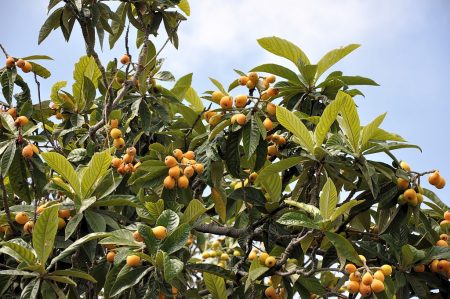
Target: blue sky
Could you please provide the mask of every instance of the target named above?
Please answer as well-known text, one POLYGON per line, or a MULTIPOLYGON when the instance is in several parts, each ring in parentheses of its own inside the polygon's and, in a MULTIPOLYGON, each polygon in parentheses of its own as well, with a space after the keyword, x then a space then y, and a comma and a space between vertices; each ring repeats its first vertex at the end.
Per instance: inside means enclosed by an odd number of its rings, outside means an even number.
MULTIPOLYGON (((447 114, 450 110, 450 102, 446 91, 450 66, 450 2, 445 0, 424 1, 406 0, 366 0, 323 0, 317 1, 297 0, 271 1, 265 0, 229 1, 211 0, 196 0, 191 2, 191 18, 180 27, 180 47, 178 51, 170 47, 162 54, 167 58, 165 68, 178 77, 194 71, 194 87, 199 93, 213 88, 207 77, 213 77, 227 84, 235 78, 233 67, 245 71, 257 65, 268 62, 284 62, 261 49, 256 42, 257 38, 274 35, 285 38, 299 45, 309 56, 312 61, 316 61, 329 50, 349 43, 358 43, 363 45, 335 67, 349 75, 360 75, 370 77, 379 83, 381 87, 363 87, 366 98, 357 98, 363 125, 383 112, 389 112, 382 128, 398 133, 410 142, 421 146, 424 153, 414 150, 403 150, 396 153, 400 158, 409 162, 413 170, 422 171, 438 168, 450 180, 450 169, 447 149, 450 148, 450 119, 447 114)), ((0 37, 0 41, 8 50, 11 55, 20 56, 35 54, 48 54, 56 60, 44 64, 52 71, 52 77, 42 82, 44 99, 48 97, 51 85, 58 80, 71 80, 73 65, 84 52, 84 46, 78 29, 74 30, 70 43, 66 43, 59 31, 54 32, 42 45, 37 45, 38 31, 46 17, 46 1, 15 0, 13 10, 0 10, 0 24, 4 29, 0 37)), ((112 51, 106 50, 101 54, 104 62, 123 53, 124 45, 119 43, 112 51)), ((450 186, 437 192, 443 201, 450 205, 450 186)), ((32 75, 25 75, 26 80, 32 81, 32 75)), ((161 44, 162 36, 155 44, 161 44)))

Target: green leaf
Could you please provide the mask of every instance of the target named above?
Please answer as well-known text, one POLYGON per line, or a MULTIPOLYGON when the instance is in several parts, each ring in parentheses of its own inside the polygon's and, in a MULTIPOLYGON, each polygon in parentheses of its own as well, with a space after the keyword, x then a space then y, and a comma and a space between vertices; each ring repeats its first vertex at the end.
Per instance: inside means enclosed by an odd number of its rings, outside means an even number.
POLYGON ((79 278, 90 281, 94 283, 98 282, 90 275, 89 274, 79 270, 73 269, 69 269, 71 270, 57 270, 51 273, 50 274, 50 275, 63 276, 69 276, 77 278, 79 278))
POLYGON ((329 219, 331 221, 333 221, 342 215, 355 206, 356 206, 364 202, 364 200, 352 200, 350 201, 345 203, 341 205, 341 206, 334 210, 329 219))
POLYGON ((196 92, 192 87, 189 87, 185 94, 185 99, 192 105, 191 107, 194 111, 199 112, 201 112, 204 108, 203 102, 202 101, 196 92))
POLYGON ((206 287, 214 299, 225 299, 227 298, 227 294, 226 290, 225 281, 224 279, 216 275, 210 273, 204 272, 203 275, 204 280, 206 287))
POLYGON ((31 266, 35 265, 37 261, 36 257, 32 251, 16 243, 10 242, 2 242, 0 245, 8 247, 14 251, 18 258, 19 257, 20 257, 19 261, 21 262, 25 262, 27 265, 31 266))
POLYGON ((181 261, 177 259, 170 259, 168 254, 164 254, 164 278, 167 282, 171 283, 173 279, 175 279, 182 271, 184 267, 184 263, 181 261))
POLYGON ((108 150, 99 153, 95 153, 83 174, 81 178, 81 193, 83 198, 89 198, 94 191, 96 186, 106 174, 111 163, 112 158, 108 150))
POLYGON ((358 265, 362 264, 360 259, 355 249, 351 243, 344 237, 338 234, 330 232, 325 232, 326 237, 327 237, 336 249, 341 265, 345 264, 346 260, 348 260, 358 265))
POLYGON ((205 272, 209 273, 231 280, 235 279, 235 276, 233 272, 213 264, 202 263, 196 264, 192 264, 190 263, 186 265, 186 268, 192 270, 201 272, 205 272))
POLYGON ((158 226, 165 226, 169 233, 176 229, 178 226, 180 222, 179 216, 173 211, 171 210, 164 210, 158 218, 156 222, 157 227, 158 226))
POLYGON ((68 240, 72 234, 76 231, 79 224, 83 218, 83 214, 81 213, 80 213, 76 215, 72 217, 71 217, 67 224, 65 228, 65 240, 68 240))
POLYGON ((314 217, 315 218, 319 216, 320 218, 320 210, 316 207, 314 205, 306 204, 304 203, 291 200, 285 200, 284 202, 289 205, 294 206, 308 213, 314 217))
POLYGON ((316 78, 319 78, 322 74, 339 61, 353 51, 359 47, 361 45, 355 44, 352 44, 336 49, 333 50, 324 55, 320 60, 317 65, 318 65, 317 71, 316 78))
POLYGON ((0 275, 7 275, 18 276, 31 277, 35 277, 39 275, 38 273, 34 273, 25 271, 17 270, 0 270, 0 275))
POLYGON ((253 260, 250 266, 248 273, 248 278, 250 281, 254 281, 256 280, 263 274, 269 270, 269 268, 264 265, 263 266, 259 260, 260 259, 257 259, 253 260))
POLYGON ((193 74, 191 73, 180 78, 175 84, 171 91, 181 102, 185 96, 185 95, 191 86, 192 78, 193 74))
POLYGON ((72 150, 67 157, 67 160, 74 163, 84 160, 87 154, 87 150, 83 148, 77 148, 73 150, 72 150))
POLYGON ((45 55, 32 55, 30 56, 22 57, 22 59, 27 60, 52 60, 54 59, 49 56, 45 55))
POLYGON ((424 188, 423 189, 423 195, 429 199, 438 206, 442 210, 442 214, 446 212, 449 208, 445 203, 441 201, 439 197, 432 191, 428 189, 424 188))
POLYGON ((331 126, 335 121, 345 98, 341 96, 337 96, 334 101, 331 102, 331 104, 327 105, 323 112, 317 125, 314 132, 315 146, 320 148, 329 131, 331 126))
POLYGON ((298 141, 301 146, 310 153, 313 153, 314 149, 314 143, 309 131, 300 119, 292 112, 283 107, 278 106, 276 110, 276 116, 279 123, 289 131, 294 134, 298 141))
POLYGON ((120 294, 127 289, 132 287, 141 281, 149 272, 154 269, 151 267, 139 267, 129 270, 129 271, 119 275, 116 280, 110 291, 110 297, 114 297, 120 294))
POLYGON ((58 215, 59 205, 52 205, 44 210, 37 220, 35 225, 33 229, 33 247, 41 264, 44 265, 54 248, 54 242, 57 231, 58 225, 58 215))
POLYGON ((177 251, 183 247, 186 243, 189 237, 190 232, 191 228, 190 225, 186 224, 182 224, 172 232, 169 235, 163 242, 160 249, 167 253, 167 254, 171 254, 177 251))
POLYGON ((9 168, 8 175, 11 187, 13 191, 21 200, 31 204, 32 196, 30 190, 26 163, 21 154, 19 150, 16 150, 12 163, 9 168))
POLYGON ((49 17, 46 20, 40 30, 38 40, 38 44, 39 44, 46 39, 45 38, 51 33, 51 31, 59 27, 60 25, 60 18, 64 8, 60 7, 51 13, 49 17))
POLYGON ((90 210, 86 210, 84 213, 85 218, 87 223, 93 232, 102 232, 106 230, 106 222, 104 218, 103 218, 101 214, 94 212, 90 210))
POLYGON ((220 188, 212 187, 211 190, 211 197, 213 200, 214 204, 214 208, 219 217, 222 221, 226 221, 226 214, 227 198, 223 188, 219 187, 220 188))
POLYGON ((194 199, 190 201, 181 218, 180 221, 181 224, 186 223, 191 224, 196 221, 199 217, 207 211, 202 202, 201 203, 198 199, 194 199))
POLYGON ((330 178, 327 178, 327 180, 321 192, 320 197, 320 205, 319 203, 320 211, 321 215, 323 219, 328 220, 334 211, 336 207, 338 200, 337 191, 335 186, 333 182, 330 178))
POLYGON ((181 0, 178 4, 178 6, 182 12, 183 11, 187 16, 190 16, 190 6, 188 0, 181 0))
POLYGON ((267 37, 261 38, 257 40, 259 45, 266 50, 274 54, 285 58, 296 64, 300 61, 304 64, 310 64, 309 60, 305 53, 297 46, 290 42, 284 39, 273 36, 271 37, 267 37))
POLYGON ((342 118, 340 122, 341 127, 349 142, 354 152, 358 154, 358 149, 360 134, 360 121, 356 107, 354 101, 351 96, 345 93, 346 92, 339 91, 336 97, 343 97, 343 104, 341 107, 341 112, 342 118))
POLYGON ((100 244, 114 244, 120 246, 138 247, 140 244, 137 242, 135 240, 132 232, 126 229, 120 229, 109 233, 107 237, 99 241, 100 244))
POLYGON ((437 259, 441 260, 442 259, 450 259, 450 247, 445 247, 433 246, 425 251, 425 256, 421 263, 425 264, 429 264, 432 260, 437 259))
POLYGON ((247 158, 250 158, 254 153, 259 143, 261 134, 260 131, 259 127, 255 119, 252 117, 245 125, 243 128, 243 137, 242 139, 244 147, 244 152, 247 158))
POLYGON ((277 64, 263 64, 252 69, 251 71, 258 72, 264 72, 272 74, 286 79, 290 81, 300 83, 300 81, 296 73, 285 67, 277 64))
POLYGON ((291 226, 305 227, 310 228, 317 229, 318 227, 317 223, 302 212, 286 212, 276 221, 282 225, 291 226))
POLYGON ((55 152, 44 152, 41 154, 44 160, 49 166, 51 168, 62 176, 71 186, 74 191, 74 193, 80 195, 81 191, 78 175, 73 168, 73 166, 68 162, 66 158, 60 154, 55 152))
POLYGON ((367 144, 373 137, 377 132, 386 115, 386 113, 383 114, 375 118, 372 122, 365 126, 363 128, 361 132, 360 149, 363 150, 366 146, 367 144))
POLYGON ((401 264, 403 268, 409 267, 413 265, 417 262, 425 258, 425 252, 421 250, 419 250, 412 246, 408 244, 402 246, 401 251, 401 264))
POLYGON ((210 77, 209 80, 210 78, 210 80, 219 90, 220 91, 225 95, 229 95, 228 94, 223 85, 217 80, 210 77))
POLYGON ((8 145, 4 151, 1 155, 0 165, 1 169, 1 174, 4 178, 6 176, 13 161, 16 154, 16 144, 15 140, 10 142, 9 141, 8 145))
POLYGON ((242 137, 242 129, 237 131, 231 131, 228 133, 228 137, 226 141, 226 144, 224 156, 224 161, 228 172, 232 176, 236 178, 240 178, 242 173, 240 165, 240 144, 242 137))
POLYGON ((73 95, 75 102, 75 111, 81 112, 86 108, 86 104, 89 102, 85 92, 89 90, 89 84, 92 83, 91 91, 93 88, 95 97, 95 90, 98 86, 98 80, 101 75, 101 73, 93 57, 91 56, 82 56, 79 61, 75 64, 75 68, 73 73, 73 77, 75 82, 72 86, 73 91, 73 95))

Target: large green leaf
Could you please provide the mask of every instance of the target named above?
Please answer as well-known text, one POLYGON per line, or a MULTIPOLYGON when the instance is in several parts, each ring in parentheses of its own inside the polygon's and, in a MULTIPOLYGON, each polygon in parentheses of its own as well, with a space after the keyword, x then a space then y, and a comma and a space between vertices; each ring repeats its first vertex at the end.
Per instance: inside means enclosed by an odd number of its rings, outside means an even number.
POLYGON ((164 210, 158 218, 156 222, 157 227, 158 226, 164 226, 169 232, 169 233, 176 229, 178 226, 180 222, 180 218, 179 217, 174 211, 170 210, 164 210))
POLYGON ((171 283, 173 279, 177 277, 182 271, 184 267, 184 263, 181 261, 177 259, 170 259, 168 254, 164 254, 164 278, 167 282, 171 283))
POLYGON ((346 260, 348 260, 358 265, 361 265, 361 261, 355 249, 351 243, 346 238, 341 235, 331 232, 325 232, 326 237, 327 237, 336 249, 341 265, 345 264, 346 260))
POLYGON ((79 270, 73 269, 70 269, 66 270, 57 270, 49 274, 52 274, 50 275, 65 276, 69 276, 86 280, 96 283, 97 281, 92 276, 85 272, 79 270))
POLYGON ((89 198, 94 191, 95 187, 103 178, 107 172, 111 162, 112 158, 108 150, 102 152, 94 154, 92 158, 87 167, 83 173, 81 180, 81 192, 83 198, 89 198))
POLYGON ((50 254, 54 248, 54 242, 57 231, 58 225, 58 215, 59 205, 52 205, 44 210, 44 211, 39 217, 33 229, 33 247, 41 264, 44 266, 50 254))
POLYGON ((171 91, 180 101, 184 98, 186 93, 189 89, 191 87, 192 77, 193 74, 191 73, 180 78, 175 84, 171 91))
POLYGON ((7 146, 3 153, 1 154, 0 163, 1 173, 2 177, 5 177, 8 173, 8 172, 16 154, 16 142, 14 141, 10 141, 7 146))
POLYGON ((375 118, 372 122, 365 126, 363 128, 361 132, 360 147, 360 152, 364 149, 369 141, 370 140, 379 132, 378 130, 386 115, 386 113, 383 113, 383 114, 375 118))
POLYGON ((140 244, 137 242, 135 240, 132 232, 126 229, 120 229, 112 232, 105 238, 99 241, 100 244, 114 244, 120 246, 138 247, 140 244))
POLYGON ((318 226, 316 222, 305 214, 306 213, 300 212, 286 212, 276 221, 279 223, 288 226, 292 226, 305 227, 309 228, 318 229, 318 226))
POLYGON ((249 157, 252 156, 256 149, 259 143, 261 135, 259 127, 256 120, 252 117, 245 125, 243 128, 243 139, 242 137, 244 152, 247 158, 251 158, 249 157))
POLYGON ((154 269, 151 267, 138 267, 124 272, 118 276, 115 282, 110 291, 110 297, 114 297, 120 294, 127 289, 128 289, 140 282, 148 273, 154 269))
POLYGON ((204 271, 203 276, 206 287, 214 299, 226 299, 227 297, 227 293, 226 291, 225 280, 221 277, 204 271))
POLYGON ((360 121, 356 107, 355 103, 351 96, 344 92, 339 91, 336 97, 343 97, 343 104, 341 107, 341 112, 342 118, 340 122, 341 127, 349 142, 354 152, 358 153, 359 140, 360 136, 360 121))
POLYGON ((353 51, 359 47, 361 45, 355 44, 351 44, 337 49, 332 50, 323 56, 318 63, 316 78, 318 78, 327 70, 336 63, 353 51))
POLYGON ((60 7, 54 11, 50 15, 46 20, 40 30, 38 40, 38 44, 40 44, 51 32, 53 30, 59 27, 60 25, 60 18, 64 8, 60 7))
POLYGON ((171 254, 177 251, 183 247, 186 243, 189 237, 190 232, 191 228, 187 223, 181 225, 172 232, 171 231, 170 235, 166 238, 161 246, 161 250, 165 251, 166 253, 171 254))
POLYGON ((312 138, 310 132, 299 118, 292 112, 283 107, 278 106, 276 110, 276 116, 279 123, 294 135, 297 139, 300 145, 306 150, 310 153, 313 153, 314 149, 314 143, 312 138))
POLYGON ((335 121, 340 109, 342 104, 343 104, 344 98, 341 94, 338 94, 333 102, 327 106, 324 110, 316 127, 314 132, 315 146, 317 147, 321 147, 323 142, 326 137, 329 130, 331 126, 335 121))
POLYGON ((181 224, 186 223, 191 224, 197 220, 202 214, 204 214, 207 210, 201 202, 197 199, 194 199, 190 201, 181 218, 180 221, 181 224))
POLYGON ((333 211, 330 217, 329 218, 330 221, 334 221, 338 217, 342 215, 355 206, 356 206, 364 202, 364 200, 352 200, 343 204, 333 211))
POLYGON ((327 178, 327 180, 321 192, 320 197, 320 205, 319 203, 320 211, 321 215, 323 219, 329 219, 333 213, 336 207, 338 200, 337 191, 335 186, 333 182, 330 178, 327 178))
POLYGON ((425 252, 421 250, 419 250, 412 246, 408 244, 402 246, 401 251, 401 263, 402 267, 406 268, 409 267, 413 265, 417 262, 425 258, 425 252))
POLYGON ((76 104, 75 109, 77 111, 82 111, 86 107, 87 102, 86 93, 85 93, 89 88, 88 84, 92 83, 94 91, 95 96, 95 90, 98 86, 98 80, 101 75, 101 73, 93 57, 91 56, 82 56, 79 61, 75 64, 75 68, 73 73, 73 77, 75 81, 72 87, 73 91, 73 96, 76 104))
POLYGON ((273 36, 271 37, 267 37, 261 38, 257 40, 260 46, 266 50, 278 56, 283 57, 293 62, 296 66, 300 60, 304 64, 310 64, 308 57, 306 55, 299 47, 287 40, 273 36))
POLYGON ((0 245, 8 247, 12 250, 14 251, 15 255, 14 257, 20 257, 19 261, 21 262, 25 262, 27 265, 31 266, 36 264, 37 260, 35 254, 30 250, 16 243, 10 241, 8 242, 4 242, 0 243, 0 245))
POLYGON ((256 67, 251 70, 251 71, 258 72, 264 72, 276 75, 277 76, 284 78, 290 81, 300 83, 300 81, 296 73, 285 67, 277 64, 264 64, 256 67))
POLYGON ((294 206, 308 213, 314 217, 314 218, 319 217, 320 217, 320 210, 316 207, 313 205, 308 204, 291 200, 285 200, 284 202, 289 205, 294 206))
POLYGON ((72 165, 68 162, 66 158, 60 154, 55 152, 42 152, 42 156, 45 161, 49 166, 51 168, 62 176, 71 186, 75 194, 81 195, 81 190, 77 172, 74 169, 72 165))
POLYGON ((191 87, 189 87, 185 93, 184 98, 185 96, 186 101, 187 101, 192 105, 192 109, 197 112, 201 112, 204 108, 203 102, 202 101, 195 90, 191 87))

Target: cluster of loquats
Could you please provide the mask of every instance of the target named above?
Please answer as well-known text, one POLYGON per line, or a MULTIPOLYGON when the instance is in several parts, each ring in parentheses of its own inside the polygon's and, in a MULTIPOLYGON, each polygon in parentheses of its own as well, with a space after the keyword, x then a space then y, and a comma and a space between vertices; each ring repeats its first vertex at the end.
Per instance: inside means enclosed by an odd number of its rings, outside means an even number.
POLYGON ((363 298, 371 295, 373 293, 377 294, 383 292, 385 288, 384 281, 386 276, 390 276, 392 273, 392 267, 389 265, 383 265, 380 267, 368 267, 364 256, 360 255, 360 258, 363 263, 362 267, 358 268, 353 264, 348 264, 345 266, 345 270, 349 275, 349 279, 346 286, 349 293, 354 294, 359 292, 363 298))
MULTIPOLYGON (((241 254, 240 250, 229 248, 222 248, 222 244, 226 238, 219 238, 210 243, 209 249, 205 249, 202 253, 202 260, 208 260, 213 263, 222 268, 226 268, 227 264, 230 260, 230 253, 234 256, 240 256, 241 254)), ((206 244, 206 248, 209 246, 206 244)))
MULTIPOLYGON (((450 278, 450 260, 446 259, 435 259, 431 261, 431 262, 428 266, 431 272, 434 273, 438 273, 442 274, 446 279, 450 278)), ((435 245, 439 247, 448 247, 448 235, 444 233, 439 236, 439 240, 437 241, 435 245)), ((427 269, 426 268, 424 264, 419 264, 414 267, 414 271, 419 273, 423 272, 427 269)), ((450 212, 448 211, 447 211, 444 216, 448 219, 450 219, 450 212)))
POLYGON ((20 68, 24 73, 29 73, 32 69, 32 65, 30 62, 20 58, 18 59, 15 58, 11 56, 9 56, 6 60, 6 67, 10 69, 16 67, 20 68))
MULTIPOLYGON (((22 226, 22 230, 24 235, 31 234, 34 227, 34 222, 31 218, 29 213, 22 211, 18 212, 14 215, 14 219, 16 223, 22 226)), ((71 210, 61 207, 58 212, 58 230, 62 230, 66 225, 66 220, 71 217, 71 210)), ((11 233, 11 229, 9 225, 5 225, 0 227, 0 233, 7 235, 11 233)), ((46 209, 47 204, 39 206, 36 210, 36 218, 38 218, 38 215, 42 213, 46 209)))
POLYGON ((195 175, 203 173, 204 169, 203 164, 195 162, 195 153, 192 151, 188 151, 184 153, 179 149, 175 149, 173 152, 173 156, 170 155, 165 157, 165 165, 169 168, 168 175, 164 180, 163 184, 166 189, 173 189, 176 185, 178 188, 185 189, 189 187, 189 179, 195 175))
POLYGON ((429 176, 428 180, 430 184, 434 186, 438 189, 442 189, 445 187, 446 183, 445 179, 441 176, 438 170, 436 170, 429 176))
POLYGON ((283 287, 280 287, 268 286, 265 291, 264 293, 266 297, 274 299, 284 299, 286 291, 285 290, 283 287))
POLYGON ((399 166, 402 170, 408 174, 408 180, 402 177, 398 177, 396 182, 399 189, 405 191, 398 196, 398 203, 401 205, 407 204, 413 207, 420 206, 424 199, 423 193, 424 193, 423 189, 420 185, 420 174, 416 173, 417 172, 412 172, 410 166, 405 161, 401 161, 399 166))
POLYGON ((111 162, 112 167, 116 168, 118 173, 121 175, 124 175, 128 173, 132 173, 135 172, 140 165, 141 163, 136 161, 135 156, 136 158, 136 148, 134 147, 129 147, 128 149, 127 147, 125 154, 121 157, 123 158, 115 157, 113 158, 111 162))
POLYGON ((118 120, 116 119, 112 119, 110 122, 110 126, 111 130, 110 131, 110 135, 113 139, 113 146, 117 148, 118 149, 123 149, 125 146, 125 141, 122 137, 122 132, 118 127, 118 120))

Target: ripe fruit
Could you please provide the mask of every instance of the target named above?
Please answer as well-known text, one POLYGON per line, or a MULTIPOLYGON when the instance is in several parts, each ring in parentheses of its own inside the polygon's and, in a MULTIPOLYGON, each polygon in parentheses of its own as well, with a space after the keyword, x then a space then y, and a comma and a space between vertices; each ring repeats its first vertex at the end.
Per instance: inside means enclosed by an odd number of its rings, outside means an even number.
POLYGON ((276 79, 275 75, 270 75, 266 77, 265 80, 269 83, 271 84, 275 82, 276 80, 276 79))
POLYGON ((182 189, 184 189, 188 188, 189 184, 189 179, 184 175, 178 178, 178 187, 182 189))
POLYGON ((220 260, 227 261, 229 260, 229 255, 227 253, 223 253, 220 257, 220 260))
POLYGON ((359 291, 361 295, 361 296, 365 297, 370 295, 372 293, 372 289, 371 289, 370 285, 367 285, 363 283, 361 283, 360 286, 359 291))
POLYGON ((64 219, 65 219, 69 218, 71 213, 69 209, 62 209, 58 211, 58 216, 64 219))
POLYGON ((172 167, 176 166, 178 164, 176 159, 172 156, 166 156, 164 161, 167 167, 171 168, 172 167))
POLYGON ((415 190, 410 188, 410 189, 405 190, 403 194, 405 198, 408 202, 412 201, 417 200, 416 193, 416 191, 415 190))
POLYGON ((32 157, 34 153, 33 148, 31 144, 29 144, 25 146, 22 150, 22 156, 27 159, 31 158, 32 157))
POLYGON ((29 120, 26 116, 19 116, 15 121, 15 125, 19 127, 20 127, 24 126, 28 124, 29 120))
POLYGON ((265 292, 265 296, 271 298, 275 298, 277 296, 275 288, 272 286, 270 286, 266 288, 265 292))
POLYGON ((441 176, 439 181, 437 185, 436 186, 437 189, 441 189, 445 187, 446 183, 445 179, 441 176))
POLYGON ((64 219, 60 217, 58 217, 58 230, 59 230, 63 229, 66 225, 66 223, 64 219))
POLYGON ((210 257, 209 252, 205 251, 202 253, 202 258, 205 259, 209 258, 210 257))
POLYGON ((450 268, 450 262, 446 260, 440 260, 437 265, 438 270, 441 272, 447 272, 450 268))
POLYGON ((263 253, 260 253, 259 258, 259 262, 260 260, 261 264, 265 264, 266 259, 269 257, 269 254, 265 252, 261 252, 263 253))
POLYGON ((6 60, 6 66, 7 68, 11 68, 14 67, 15 63, 14 58, 10 56, 10 58, 9 56, 6 60))
POLYGON ((110 127, 113 128, 118 128, 118 125, 119 123, 117 119, 111 119, 110 122, 110 127))
POLYGON ((370 286, 373 292, 375 293, 379 293, 383 291, 384 291, 384 283, 381 281, 377 279, 374 279, 370 286))
POLYGON ((21 59, 18 59, 16 62, 16 66, 20 68, 23 68, 25 65, 25 60, 21 59))
POLYGON ((256 86, 256 83, 250 80, 248 80, 246 84, 246 87, 251 90, 252 88, 253 90, 256 86))
POLYGON ((116 138, 118 139, 114 139, 113 143, 114 144, 112 145, 118 149, 122 149, 125 145, 125 140, 122 138, 116 138))
POLYGON ((127 147, 126 154, 127 154, 133 157, 136 155, 136 148, 134 147, 129 147, 128 149, 127 147))
POLYGON ((353 294, 354 293, 358 292, 360 287, 360 286, 359 282, 355 281, 349 281, 347 287, 348 292, 353 294))
POLYGON ((116 157, 112 159, 111 163, 112 167, 117 168, 122 164, 122 160, 119 158, 116 157))
POLYGON ((25 233, 31 233, 34 226, 34 222, 32 221, 27 221, 24 225, 24 227, 23 228, 25 233))
POLYGON ((405 179, 401 178, 397 178, 397 187, 401 190, 403 190, 407 189, 409 185, 409 181, 405 179))
POLYGON ((411 170, 409 164, 404 161, 401 161, 400 163, 400 167, 407 172, 410 172, 411 170))
POLYGON ((254 183, 256 180, 258 176, 259 175, 255 172, 254 172, 250 174, 249 178, 248 178, 251 183, 254 183))
POLYGON ((266 89, 268 90, 266 91, 269 97, 273 97, 277 96, 279 92, 277 88, 268 88, 270 89, 266 89))
POLYGON ((125 164, 132 163, 134 158, 132 155, 126 154, 123 157, 123 161, 125 164))
POLYGON ((257 73, 255 72, 251 72, 247 74, 248 79, 251 81, 256 83, 259 77, 257 73))
POLYGON ((414 267, 414 271, 420 273, 424 272, 425 270, 425 265, 421 264, 422 265, 418 265, 414 267))
POLYGON ((267 118, 263 121, 263 125, 266 130, 269 131, 273 128, 273 122, 268 118, 267 118))
POLYGON ((181 160, 183 157, 183 153, 180 149, 176 149, 173 151, 173 155, 177 160, 181 160))
POLYGON ((384 264, 386 265, 382 265, 380 269, 383 272, 384 276, 390 276, 392 273, 392 267, 390 265, 384 264))
POLYGON ((214 91, 211 96, 212 96, 212 100, 215 102, 220 102, 220 101, 225 95, 220 91, 214 91))
POLYGON ((232 104, 233 102, 231 97, 229 96, 223 96, 220 100, 220 106, 224 109, 228 109, 232 108, 232 104))
POLYGON ((32 64, 30 62, 26 61, 25 60, 24 66, 21 68, 24 73, 29 73, 32 69, 32 64))
POLYGON ((204 169, 204 168, 203 164, 199 163, 195 164, 193 166, 196 173, 199 174, 203 173, 204 169))
MULTIPOLYGON (((448 235, 446 234, 441 234, 440 237, 441 240, 448 241, 448 235)), ((447 211, 446 213, 448 213, 447 211)))
POLYGON ((128 255, 126 261, 127 265, 131 267, 135 267, 139 265, 141 260, 141 258, 139 256, 135 255, 128 255))
POLYGON ((436 243, 436 246, 443 247, 448 247, 448 243, 446 241, 442 240, 438 240, 436 243))
POLYGON ((253 249, 248 256, 248 259, 252 261, 253 260, 257 258, 257 254, 255 250, 254 252, 253 249))
POLYGON ((444 214, 444 219, 448 221, 450 221, 450 211, 446 211, 444 214))
POLYGON ((240 76, 238 80, 238 83, 242 86, 246 85, 249 80, 250 79, 246 76, 240 76))
POLYGON ((440 175, 439 171, 435 171, 435 172, 431 174, 428 178, 429 183, 434 186, 438 184, 440 180, 440 175))
POLYGON ((193 167, 191 166, 187 166, 184 170, 183 172, 186 177, 189 178, 193 176, 195 171, 193 167))
POLYGON ((114 128, 110 131, 110 135, 113 139, 117 139, 121 137, 122 137, 122 133, 120 129, 114 128))
POLYGON ((11 117, 16 118, 17 116, 17 112, 16 108, 9 108, 7 111, 7 112, 11 117))
POLYGON ((346 272, 349 274, 354 273, 356 270, 356 266, 353 264, 347 264, 345 267, 346 272))
POLYGON ((433 260, 429 266, 431 271, 431 272, 435 273, 438 272, 438 266, 439 260, 435 259, 436 260, 433 260))
POLYGON ((130 56, 126 54, 125 54, 121 56, 120 61, 123 64, 129 64, 130 62, 130 56))
POLYGON ((236 95, 235 102, 235 106, 238 108, 242 108, 246 106, 248 99, 249 98, 245 95, 238 95, 237 97, 236 95))
POLYGON ((268 103, 266 107, 266 110, 269 115, 274 116, 276 115, 276 105, 272 103, 268 103))
POLYGON ((371 284, 373 280, 373 276, 368 272, 367 272, 363 275, 362 279, 362 283, 368 285, 370 285, 371 284))
POLYGON ((240 126, 241 124, 241 126, 245 124, 247 119, 246 120, 246 116, 243 114, 237 114, 236 117, 236 121, 240 126))
POLYGON ((176 182, 174 178, 170 176, 168 176, 164 179, 163 184, 164 188, 169 189, 173 189, 175 186, 176 182))
POLYGON ((170 177, 174 178, 178 178, 180 176, 181 170, 179 166, 177 165, 174 166, 170 168, 168 173, 170 177))
POLYGON ((27 214, 23 212, 18 212, 20 213, 17 213, 15 217, 15 221, 19 224, 23 225, 27 222, 29 221, 29 217, 28 214, 27 214))
POLYGON ((275 145, 271 145, 269 146, 268 147, 268 154, 271 156, 277 155, 278 154, 278 150, 276 146, 275 145))
POLYGON ((188 151, 182 155, 189 160, 191 160, 195 159, 195 153, 192 151, 188 151))
POLYGON ((117 169, 117 172, 121 175, 123 175, 127 172, 125 164, 121 164, 117 169))
POLYGON ((417 204, 419 204, 419 205, 423 202, 424 198, 422 194, 421 193, 417 193, 416 196, 417 200, 417 204))
POLYGON ((109 251, 106 256, 106 260, 110 263, 113 263, 114 261, 114 260, 116 253, 113 251, 109 251))
POLYGON ((133 236, 135 240, 135 241, 139 242, 143 242, 144 240, 144 239, 140 233, 138 232, 140 231, 135 231, 133 234, 133 236))
POLYGON ((38 213, 36 214, 41 214, 45 209, 45 207, 46 206, 42 205, 38 207, 36 211, 38 213))
POLYGON ((152 231, 154 235, 157 239, 162 240, 166 238, 167 234, 167 229, 163 226, 157 226, 153 228, 152 227, 152 231))
POLYGON ((378 270, 374 273, 373 278, 381 281, 384 281, 385 277, 382 271, 380 270, 378 270))
POLYGON ((274 266, 276 263, 276 259, 274 258, 276 257, 271 256, 267 257, 265 261, 265 265, 270 268, 274 266))

